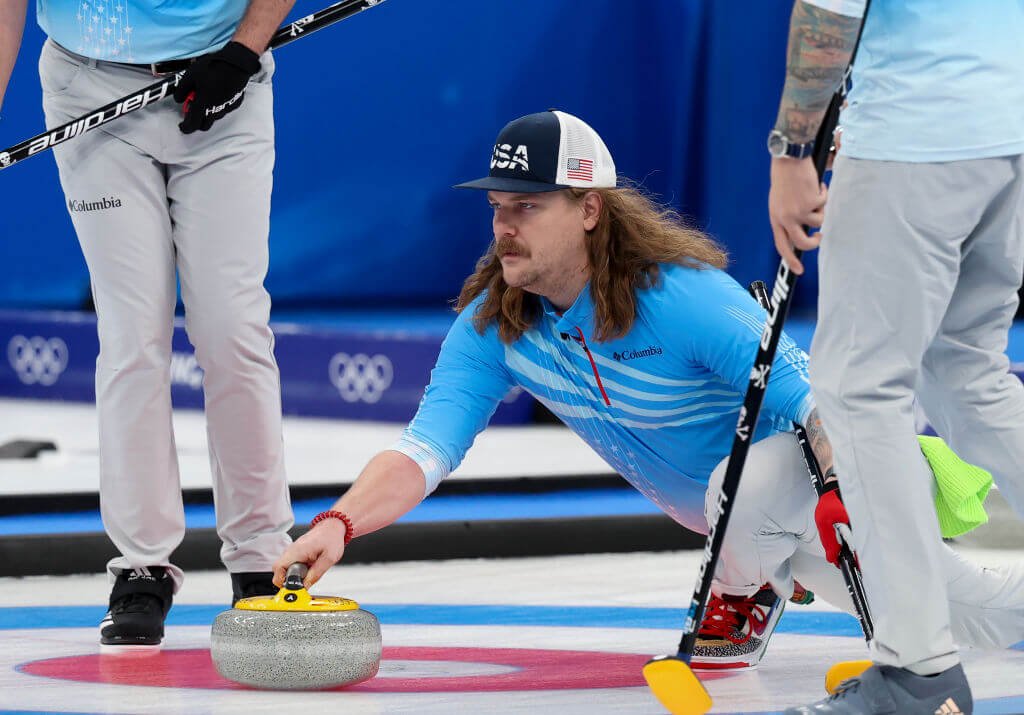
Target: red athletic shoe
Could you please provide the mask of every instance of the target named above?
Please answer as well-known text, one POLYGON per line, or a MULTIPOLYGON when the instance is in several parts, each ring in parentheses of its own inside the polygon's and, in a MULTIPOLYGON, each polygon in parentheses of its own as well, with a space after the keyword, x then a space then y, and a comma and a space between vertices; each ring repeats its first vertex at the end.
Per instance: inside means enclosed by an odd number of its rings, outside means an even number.
POLYGON ((695 669, 742 669, 756 667, 764 653, 771 635, 784 609, 785 603, 767 584, 751 597, 711 596, 699 631, 690 665, 695 669))

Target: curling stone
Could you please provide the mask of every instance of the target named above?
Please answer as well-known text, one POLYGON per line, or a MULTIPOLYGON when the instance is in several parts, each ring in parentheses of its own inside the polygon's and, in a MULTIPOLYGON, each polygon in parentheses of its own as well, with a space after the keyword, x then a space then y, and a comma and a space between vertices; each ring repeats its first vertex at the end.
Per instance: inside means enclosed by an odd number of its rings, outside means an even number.
POLYGON ((224 677, 235 682, 260 688, 289 690, 330 688, 354 684, 371 678, 377 674, 382 654, 381 632, 378 620, 373 614, 360 608, 356 602, 345 598, 311 596, 302 584, 308 569, 304 564, 294 564, 288 569, 285 584, 276 595, 246 598, 238 601, 233 608, 218 615, 213 623, 211 641, 211 658, 218 672, 224 677))

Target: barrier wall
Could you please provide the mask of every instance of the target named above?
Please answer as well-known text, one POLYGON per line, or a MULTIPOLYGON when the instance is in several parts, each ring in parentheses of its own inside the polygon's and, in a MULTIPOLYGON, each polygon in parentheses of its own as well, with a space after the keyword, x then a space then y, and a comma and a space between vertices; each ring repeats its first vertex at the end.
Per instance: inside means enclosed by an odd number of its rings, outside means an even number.
MULTIPOLYGON (((277 324, 275 350, 281 373, 283 412, 290 415, 401 422, 409 420, 416 411, 444 334, 376 333, 277 324)), ((95 363, 99 348, 94 317, 83 313, 0 311, 0 343, 5 353, 0 362, 0 396, 4 397, 93 402, 95 363)), ((182 325, 175 327, 170 375, 172 399, 176 407, 202 408, 202 374, 182 325)), ((517 424, 531 421, 534 400, 517 389, 511 393, 497 411, 491 424, 517 424)))

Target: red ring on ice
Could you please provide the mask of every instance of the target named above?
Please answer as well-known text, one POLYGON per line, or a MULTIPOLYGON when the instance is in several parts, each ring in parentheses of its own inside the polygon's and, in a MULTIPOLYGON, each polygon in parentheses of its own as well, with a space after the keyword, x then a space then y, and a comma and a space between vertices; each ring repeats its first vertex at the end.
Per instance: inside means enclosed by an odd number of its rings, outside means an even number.
MULTIPOLYGON (((649 657, 644 655, 602 652, 529 649, 509 649, 442 647, 384 647, 382 660, 431 661, 451 661, 516 667, 516 672, 474 676, 403 678, 378 678, 356 685, 334 689, 349 692, 420 693, 439 692, 484 692, 634 687, 643 685, 642 667, 649 657)), ((224 679, 216 671, 207 649, 165 650, 149 656, 125 656, 92 654, 54 658, 23 663, 16 669, 23 673, 42 677, 80 682, 138 686, 207 689, 252 689, 224 679)))

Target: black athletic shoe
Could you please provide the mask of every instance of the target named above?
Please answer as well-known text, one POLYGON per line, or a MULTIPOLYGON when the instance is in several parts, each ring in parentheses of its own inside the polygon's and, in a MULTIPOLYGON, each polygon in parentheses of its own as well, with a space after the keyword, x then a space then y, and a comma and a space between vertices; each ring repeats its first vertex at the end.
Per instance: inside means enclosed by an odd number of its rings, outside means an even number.
POLYGON ((231 574, 232 588, 233 595, 232 600, 233 607, 239 599, 257 596, 272 596, 277 594, 279 590, 272 582, 273 572, 268 571, 264 572, 244 572, 231 574))
POLYGON ((159 649, 164 636, 164 622, 171 606, 173 595, 173 581, 165 567, 153 566, 122 571, 117 577, 111 593, 108 612, 100 625, 101 652, 140 652, 159 649))

